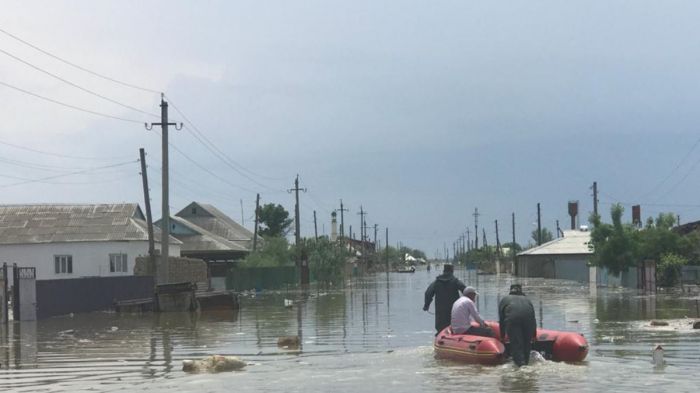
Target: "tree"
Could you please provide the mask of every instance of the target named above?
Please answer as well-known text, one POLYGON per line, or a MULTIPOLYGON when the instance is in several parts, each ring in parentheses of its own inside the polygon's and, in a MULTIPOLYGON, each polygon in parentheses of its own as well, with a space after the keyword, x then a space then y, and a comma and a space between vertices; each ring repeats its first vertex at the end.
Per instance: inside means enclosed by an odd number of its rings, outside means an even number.
POLYGON ((591 261, 594 265, 608 268, 613 274, 618 275, 622 272, 627 271, 629 267, 636 266, 639 261, 639 243, 635 228, 631 225, 622 223, 622 216, 624 212, 624 208, 619 204, 614 204, 611 208, 611 212, 612 224, 607 224, 602 222, 599 216, 591 216, 591 222, 594 227, 591 233, 591 240, 590 245, 594 251, 591 261))
POLYGON ((288 232, 293 219, 289 218, 289 213, 281 205, 270 203, 259 207, 258 210, 258 218, 260 225, 260 229, 259 231, 262 236, 273 237, 284 237, 288 232))
MULTIPOLYGON (((541 243, 543 244, 550 241, 554 239, 552 232, 546 228, 542 228, 541 231, 541 243)), ((538 245, 538 233, 537 229, 534 229, 531 234, 531 236, 534 240, 536 245, 537 243, 538 245)))
POLYGON ((282 237, 266 237, 262 249, 251 253, 247 256, 243 262, 244 265, 250 267, 262 267, 285 266, 289 266, 293 265, 293 260, 289 245, 286 238, 282 237))

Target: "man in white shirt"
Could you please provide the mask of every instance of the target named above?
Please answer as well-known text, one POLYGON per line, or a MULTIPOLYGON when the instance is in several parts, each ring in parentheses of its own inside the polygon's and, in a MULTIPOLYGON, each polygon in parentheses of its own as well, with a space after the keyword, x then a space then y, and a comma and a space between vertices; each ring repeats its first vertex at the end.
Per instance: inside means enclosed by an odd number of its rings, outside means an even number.
POLYGON ((474 301, 478 294, 474 287, 468 286, 463 291, 464 296, 455 301, 452 307, 451 316, 451 329, 454 334, 467 334, 492 337, 493 335, 491 328, 487 326, 477 310, 474 301), (472 321, 478 322, 480 326, 476 327, 471 326, 472 321))

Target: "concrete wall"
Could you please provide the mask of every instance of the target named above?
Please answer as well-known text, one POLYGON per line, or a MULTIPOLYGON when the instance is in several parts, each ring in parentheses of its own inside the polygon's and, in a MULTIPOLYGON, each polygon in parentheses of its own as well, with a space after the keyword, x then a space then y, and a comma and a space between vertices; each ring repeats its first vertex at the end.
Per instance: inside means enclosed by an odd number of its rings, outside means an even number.
POLYGON ((589 282, 589 268, 587 264, 587 255, 524 255, 518 257, 518 275, 524 277, 536 277, 564 279, 585 282, 589 282))
MULTIPOLYGON (((130 241, 128 242, 81 242, 34 244, 0 245, 0 262, 15 263, 23 267, 36 267, 37 280, 62 279, 99 276, 103 277, 124 276, 132 275, 136 257, 148 254, 148 241, 130 241), (73 273, 55 273, 54 262, 54 255, 72 255, 73 273), (127 272, 110 272, 109 254, 127 254, 127 272)), ((179 257, 180 249, 178 245, 171 244, 170 253, 179 257)))

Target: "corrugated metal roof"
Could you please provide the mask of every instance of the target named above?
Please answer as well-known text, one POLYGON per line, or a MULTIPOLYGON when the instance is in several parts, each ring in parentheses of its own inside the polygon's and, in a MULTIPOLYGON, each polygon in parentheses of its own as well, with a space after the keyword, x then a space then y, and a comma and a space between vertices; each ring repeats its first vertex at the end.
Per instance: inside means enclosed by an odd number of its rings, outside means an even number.
MULTIPOLYGON (((0 244, 24 244, 78 242, 107 241, 140 241, 147 240, 146 224, 138 204, 134 203, 125 203, 121 204, 77 204, 0 205, 0 244)), ((171 237, 171 243, 181 243, 176 239, 171 237)))
POLYGON ((549 242, 533 248, 524 251, 518 254, 518 256, 535 255, 561 255, 565 254, 569 255, 574 254, 592 254, 592 252, 589 248, 589 244, 591 237, 590 231, 565 230, 563 233, 563 237, 555 239, 549 242))

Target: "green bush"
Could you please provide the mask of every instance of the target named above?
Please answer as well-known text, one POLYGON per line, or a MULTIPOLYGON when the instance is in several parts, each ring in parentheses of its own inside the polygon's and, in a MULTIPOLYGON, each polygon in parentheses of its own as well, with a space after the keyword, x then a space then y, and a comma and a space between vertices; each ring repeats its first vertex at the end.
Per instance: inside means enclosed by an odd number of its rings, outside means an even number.
POLYGON ((677 254, 670 253, 668 254, 664 254, 660 259, 657 271, 657 285, 665 287, 671 287, 676 285, 680 282, 681 274, 681 267, 688 263, 687 259, 677 254))
POLYGON ((248 267, 268 267, 289 266, 293 266, 294 264, 293 256, 286 238, 280 237, 266 237, 260 250, 250 253, 243 262, 243 266, 248 267))

